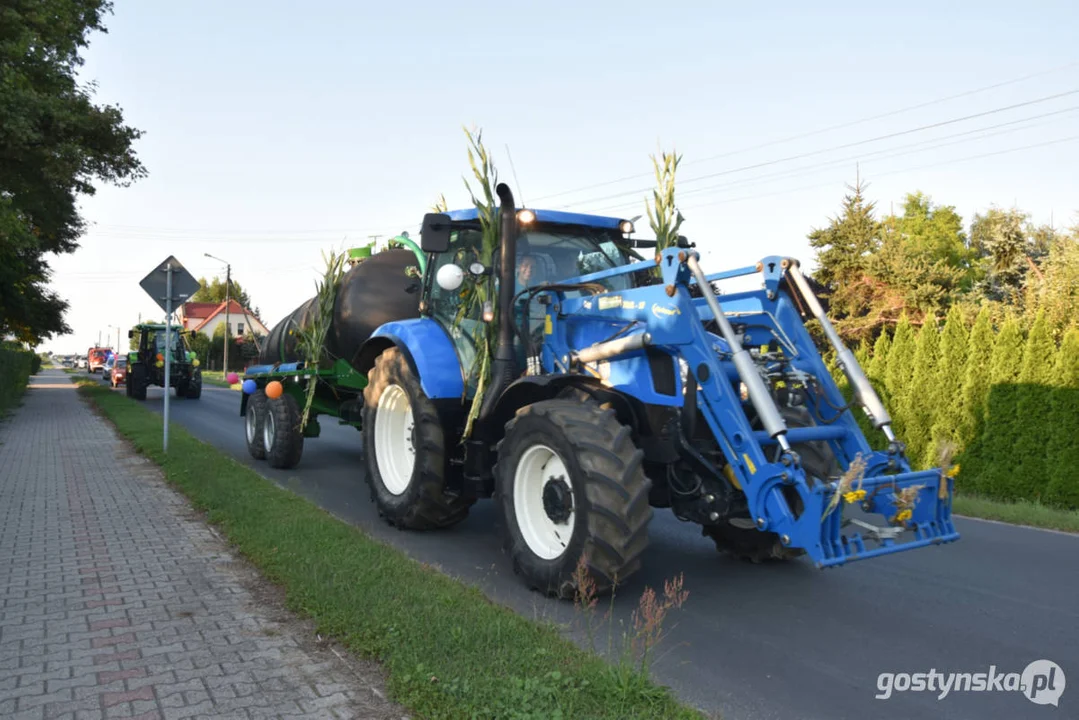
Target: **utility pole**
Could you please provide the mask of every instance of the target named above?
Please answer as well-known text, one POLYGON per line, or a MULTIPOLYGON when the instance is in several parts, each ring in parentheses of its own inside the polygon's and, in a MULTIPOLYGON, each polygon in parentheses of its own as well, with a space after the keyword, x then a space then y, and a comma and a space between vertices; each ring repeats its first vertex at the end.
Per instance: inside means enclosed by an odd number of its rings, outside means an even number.
POLYGON ((223 369, 223 373, 228 374, 228 356, 230 327, 230 316, 229 312, 230 296, 231 274, 230 276, 231 265, 226 262, 226 286, 225 309, 225 333, 223 369))
POLYGON ((204 253, 205 256, 219 261, 226 264, 226 284, 225 307, 225 326, 223 360, 223 373, 228 374, 228 353, 230 329, 230 318, 229 307, 230 303, 231 271, 231 264, 224 260, 208 253, 204 253))

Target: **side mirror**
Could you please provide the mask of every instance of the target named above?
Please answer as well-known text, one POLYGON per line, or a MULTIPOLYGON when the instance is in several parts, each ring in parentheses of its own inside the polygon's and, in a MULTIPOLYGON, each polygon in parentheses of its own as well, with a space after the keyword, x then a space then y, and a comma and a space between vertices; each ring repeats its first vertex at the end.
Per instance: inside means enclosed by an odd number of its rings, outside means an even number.
POLYGON ((421 228, 421 248, 424 252, 439 253, 447 251, 449 247, 451 221, 448 215, 441 213, 426 213, 421 228))

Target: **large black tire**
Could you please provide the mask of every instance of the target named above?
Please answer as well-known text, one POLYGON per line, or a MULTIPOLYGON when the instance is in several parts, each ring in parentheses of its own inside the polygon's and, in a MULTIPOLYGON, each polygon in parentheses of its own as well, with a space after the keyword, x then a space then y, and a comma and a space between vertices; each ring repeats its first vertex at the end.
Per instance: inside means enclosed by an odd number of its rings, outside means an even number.
POLYGON ((202 385, 202 379, 201 370, 194 367, 191 377, 188 382, 186 388, 185 397, 189 399, 198 399, 201 397, 202 385))
POLYGON ((267 400, 263 429, 263 441, 267 462, 271 467, 279 469, 290 469, 298 464, 302 456, 304 444, 304 436, 300 429, 301 415, 300 407, 295 399, 286 392, 279 397, 267 400))
POLYGON ((371 497, 382 517, 390 524, 401 529, 426 530, 452 526, 466 517, 473 502, 447 490, 447 479, 455 470, 450 466, 443 429, 433 403, 426 395, 398 348, 392 346, 379 355, 368 377, 362 414, 362 438, 371 497))
POLYGON ((261 460, 266 458, 266 449, 264 443, 264 426, 268 400, 263 389, 259 389, 249 397, 245 414, 245 431, 247 448, 251 457, 261 460))
POLYGON ((145 401, 147 392, 148 380, 147 367, 142 363, 133 363, 131 366, 128 381, 131 387, 131 397, 137 400, 145 401))
MULTIPOLYGON (((783 561, 796 558, 806 554, 804 549, 784 546, 778 533, 761 531, 751 527, 740 527, 721 520, 720 525, 703 527, 702 534, 713 540, 719 552, 756 564, 774 560, 783 561)), ((837 459, 826 441, 815 441, 792 445, 792 450, 798 453, 810 487, 828 480, 842 471, 837 459)), ((788 427, 805 427, 815 425, 811 415, 806 408, 781 405, 780 411, 788 427)))
POLYGON ((597 594, 605 594, 640 570, 642 554, 648 544, 648 527, 653 512, 649 502, 651 483, 643 471, 644 453, 632 441, 630 428, 619 423, 614 410, 578 400, 556 399, 543 401, 521 408, 506 426, 494 472, 503 543, 515 570, 534 591, 561 598, 573 598, 578 591, 577 566, 583 555, 597 594), (553 461, 552 450, 566 472, 543 477, 553 461))

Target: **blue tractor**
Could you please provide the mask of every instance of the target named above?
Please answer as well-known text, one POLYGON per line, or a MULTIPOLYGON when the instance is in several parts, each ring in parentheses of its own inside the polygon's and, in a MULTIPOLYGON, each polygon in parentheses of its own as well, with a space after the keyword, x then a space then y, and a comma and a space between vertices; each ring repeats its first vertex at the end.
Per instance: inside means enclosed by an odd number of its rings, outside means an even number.
POLYGON ((913 472, 886 410, 850 350, 844 346, 794 259, 768 256, 752 266, 707 275, 688 241, 656 253, 656 241, 633 240, 631 220, 516 207, 508 186, 498 185, 498 249, 489 267, 477 262, 484 233, 476 208, 425 215, 416 257, 423 260, 416 316, 382 323, 364 341, 351 366, 365 381, 352 422, 361 429, 371 495, 384 519, 403 529, 442 529, 463 520, 478 498, 495 498, 505 548, 516 571, 531 588, 566 599, 577 591, 576 567, 583 558, 600 593, 626 581, 639 569, 654 508, 668 508, 681 520, 696 523, 721 551, 755 562, 808 555, 819 568, 959 539, 951 518, 952 480, 939 468, 913 472), (498 322, 490 374, 477 415, 469 420, 476 384, 477 339, 489 322, 498 322), (805 326, 817 319, 855 395, 848 405, 805 326), (490 284, 498 303, 480 310, 461 296, 469 278, 490 284), (721 295, 713 283, 755 273, 761 277, 760 289, 721 295), (853 413, 860 408, 888 440, 887 450, 872 450, 853 413))

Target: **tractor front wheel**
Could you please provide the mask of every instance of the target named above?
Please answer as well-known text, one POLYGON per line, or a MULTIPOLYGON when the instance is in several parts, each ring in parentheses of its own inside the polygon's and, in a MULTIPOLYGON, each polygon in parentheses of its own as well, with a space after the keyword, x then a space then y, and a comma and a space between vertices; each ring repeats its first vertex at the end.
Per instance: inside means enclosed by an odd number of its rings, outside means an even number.
POLYGON ((288 469, 296 466, 301 459, 304 443, 304 436, 300 429, 301 415, 299 405, 293 397, 286 393, 276 398, 267 400, 263 426, 263 443, 268 464, 272 467, 280 469, 288 469))
POLYGON ((398 349, 392 346, 379 355, 368 377, 362 414, 362 437, 371 496, 381 516, 390 524, 399 528, 422 530, 449 527, 466 518, 473 502, 446 490, 446 480, 452 470, 448 458, 444 433, 434 405, 424 392, 419 381, 398 349))
POLYGON ((520 409, 506 427, 494 471, 503 542, 515 570, 533 590, 562 598, 573 598, 579 589, 578 563, 583 558, 597 594, 607 593, 639 570, 642 554, 648 543, 648 525, 653 515, 649 499, 650 482, 643 471, 643 451, 633 444, 629 427, 620 424, 613 410, 571 400, 559 399, 538 402, 520 409))
POLYGON ((192 371, 191 377, 188 379, 185 390, 185 397, 189 399, 198 399, 201 397, 202 383, 202 378, 201 371, 197 368, 192 371))

